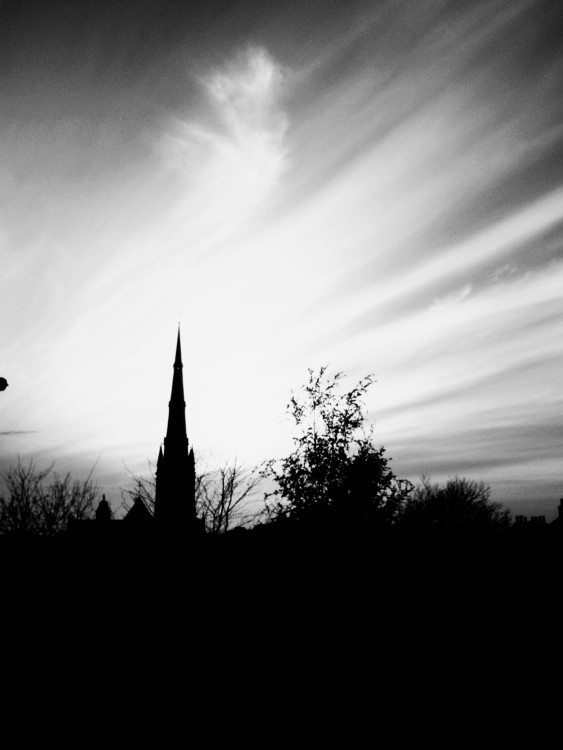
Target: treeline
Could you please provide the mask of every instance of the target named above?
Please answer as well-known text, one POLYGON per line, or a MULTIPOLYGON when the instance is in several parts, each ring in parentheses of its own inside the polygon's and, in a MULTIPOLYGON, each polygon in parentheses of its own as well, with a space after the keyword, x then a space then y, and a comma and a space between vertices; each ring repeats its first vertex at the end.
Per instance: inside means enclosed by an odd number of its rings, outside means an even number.
MULTIPOLYGON (((491 500, 491 489, 483 483, 461 477, 453 477, 443 484, 432 483, 429 477, 423 477, 417 485, 395 476, 384 448, 374 443, 373 428, 366 418, 364 398, 374 379, 369 374, 349 390, 343 388, 343 373, 329 375, 324 367, 317 371, 309 370, 308 380, 289 400, 287 410, 294 426, 293 449, 287 457, 268 461, 250 470, 236 462, 197 474, 196 493, 197 511, 208 535, 223 536, 228 532, 242 539, 244 530, 252 530, 255 537, 305 534, 370 535, 376 534, 435 535, 446 537, 505 533, 512 525, 511 512, 491 500)), ((58 537, 77 521, 111 518, 114 513, 89 475, 85 481, 74 479, 70 474, 60 477, 53 473, 53 467, 39 471, 32 461, 26 465, 19 463, 3 473, 4 490, 0 496, 0 534, 12 537, 58 537)), ((152 474, 148 477, 134 476, 132 486, 123 492, 122 513, 137 502, 153 513, 155 482, 152 474)))

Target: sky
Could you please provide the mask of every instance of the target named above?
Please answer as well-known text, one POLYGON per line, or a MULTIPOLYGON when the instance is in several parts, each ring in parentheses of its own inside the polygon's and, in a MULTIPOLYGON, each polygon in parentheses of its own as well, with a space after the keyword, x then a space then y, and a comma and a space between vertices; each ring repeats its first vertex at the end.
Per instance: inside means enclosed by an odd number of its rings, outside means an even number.
POLYGON ((376 377, 365 404, 377 444, 384 445, 396 475, 417 481, 423 473, 439 482, 457 474, 491 484, 493 498, 517 513, 554 517, 563 489, 563 5, 557 0, 426 0, 187 2, 174 1, 50 2, 0 2, 0 373, 10 384, 0 395, 0 469, 19 459, 93 478, 117 508, 130 473, 146 473, 165 434, 178 322, 181 328, 188 433, 202 467, 236 459, 249 466, 290 452, 292 428, 284 409, 292 392, 306 381, 308 368, 343 371, 350 386, 369 372, 376 377))

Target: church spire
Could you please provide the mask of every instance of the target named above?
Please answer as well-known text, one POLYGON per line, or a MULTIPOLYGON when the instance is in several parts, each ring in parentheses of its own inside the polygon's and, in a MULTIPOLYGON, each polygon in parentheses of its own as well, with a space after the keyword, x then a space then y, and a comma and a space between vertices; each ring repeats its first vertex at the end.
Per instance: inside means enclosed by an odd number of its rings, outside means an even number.
POLYGON ((164 440, 164 449, 160 449, 157 464, 157 473, 155 507, 155 517, 169 524, 181 526, 195 520, 195 468, 193 458, 193 452, 189 450, 189 444, 186 428, 184 391, 183 384, 180 330, 178 329, 175 360, 173 366, 173 375, 166 436, 164 440))

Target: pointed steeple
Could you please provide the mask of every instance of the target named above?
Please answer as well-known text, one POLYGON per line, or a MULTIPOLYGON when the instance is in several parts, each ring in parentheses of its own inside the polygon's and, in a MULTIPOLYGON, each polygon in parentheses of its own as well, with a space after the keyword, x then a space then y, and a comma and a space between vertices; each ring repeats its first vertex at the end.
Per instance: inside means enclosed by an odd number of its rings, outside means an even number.
POLYGON ((178 326, 177 342, 176 349, 176 354, 175 358, 174 367, 183 367, 181 357, 181 349, 180 330, 180 326, 178 326))
POLYGON ((185 406, 183 382, 181 351, 180 331, 178 328, 178 333, 175 359, 173 367, 173 377, 170 401, 169 402, 169 412, 166 436, 164 441, 165 449, 173 449, 174 451, 187 449, 188 440, 187 435, 185 417, 185 406))
POLYGON ((181 355, 181 350, 180 329, 178 329, 178 333, 177 340, 175 360, 173 365, 174 371, 171 395, 170 405, 175 404, 180 404, 185 407, 182 371, 183 367, 181 355))
POLYGON ((183 384, 180 330, 178 329, 175 360, 173 366, 173 376, 166 435, 164 442, 164 449, 160 447, 157 463, 155 510, 155 518, 164 522, 168 525, 182 527, 195 521, 196 517, 195 506, 195 470, 193 453, 190 449, 186 428, 184 391, 183 384))

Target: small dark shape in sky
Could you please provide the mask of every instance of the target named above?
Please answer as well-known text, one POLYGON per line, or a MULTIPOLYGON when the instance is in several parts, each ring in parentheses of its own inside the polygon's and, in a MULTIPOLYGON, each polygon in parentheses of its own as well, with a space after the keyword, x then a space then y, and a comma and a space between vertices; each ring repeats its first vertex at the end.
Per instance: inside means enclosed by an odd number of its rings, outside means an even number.
POLYGON ((0 377, 0 391, 4 391, 8 386, 8 382, 7 381, 4 377, 0 377))

